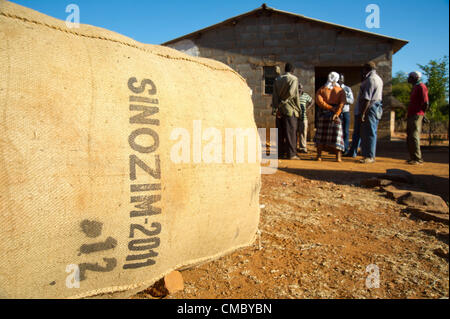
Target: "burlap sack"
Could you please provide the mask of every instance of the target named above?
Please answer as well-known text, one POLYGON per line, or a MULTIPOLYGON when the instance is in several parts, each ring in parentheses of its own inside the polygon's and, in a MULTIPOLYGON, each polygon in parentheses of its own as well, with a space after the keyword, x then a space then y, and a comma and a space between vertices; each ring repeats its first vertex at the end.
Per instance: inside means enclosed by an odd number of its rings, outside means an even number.
POLYGON ((256 131, 249 88, 240 76, 224 64, 203 58, 193 58, 169 48, 142 44, 107 30, 85 25, 70 29, 64 22, 3 0, 0 4, 0 239, 0 298, 68 298, 125 296, 144 289, 170 271, 220 256, 253 242, 259 219, 260 163, 220 162, 207 163, 195 156, 194 125, 201 123, 202 128, 214 127, 224 135, 225 128, 249 128, 256 131), (184 128, 190 135, 190 162, 175 163, 170 155, 177 141, 170 138, 176 128, 184 128))

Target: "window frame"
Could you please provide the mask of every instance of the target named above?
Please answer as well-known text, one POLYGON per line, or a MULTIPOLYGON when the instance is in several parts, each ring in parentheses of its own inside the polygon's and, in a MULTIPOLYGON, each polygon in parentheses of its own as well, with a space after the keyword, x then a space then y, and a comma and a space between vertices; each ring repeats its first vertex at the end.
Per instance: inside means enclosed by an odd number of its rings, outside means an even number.
POLYGON ((270 96, 273 94, 274 84, 274 82, 277 76, 276 71, 276 65, 267 65, 263 66, 263 74, 262 79, 263 77, 262 89, 263 95, 270 96), (269 94, 266 89, 269 87, 271 88, 271 92, 269 94), (268 85, 268 83, 267 83, 269 79, 273 82, 268 85))

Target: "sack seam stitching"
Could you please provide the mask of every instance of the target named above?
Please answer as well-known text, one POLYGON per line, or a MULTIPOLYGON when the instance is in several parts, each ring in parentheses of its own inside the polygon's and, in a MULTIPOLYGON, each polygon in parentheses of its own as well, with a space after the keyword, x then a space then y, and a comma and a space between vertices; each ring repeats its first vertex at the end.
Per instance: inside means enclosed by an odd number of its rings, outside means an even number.
POLYGON ((241 80, 246 83, 245 79, 241 75, 235 71, 231 69, 221 68, 214 67, 206 63, 204 63, 190 59, 181 57, 176 57, 166 54, 156 53, 150 50, 144 48, 135 44, 130 43, 106 37, 90 35, 68 30, 52 25, 23 17, 3 12, 0 12, 0 15, 4 16, 8 18, 19 20, 23 22, 31 23, 43 26, 62 32, 75 35, 81 37, 83 37, 102 40, 120 44, 140 50, 154 55, 160 57, 175 60, 179 60, 191 62, 199 64, 214 70, 231 72, 235 75, 241 80))
MULTIPOLYGON (((149 280, 138 283, 126 285, 118 286, 113 286, 92 290, 86 292, 69 297, 66 299, 79 299, 91 297, 102 294, 109 293, 115 293, 129 290, 138 288, 145 285, 149 286, 156 282, 159 278, 149 280)), ((161 276, 161 278, 168 274, 173 271, 189 265, 194 265, 198 263, 205 262, 216 259, 223 256, 228 254, 238 249, 244 248, 253 245, 257 235, 255 234, 249 243, 237 246, 223 252, 214 255, 196 259, 192 260, 187 263, 182 263, 176 266, 165 272, 161 276)))

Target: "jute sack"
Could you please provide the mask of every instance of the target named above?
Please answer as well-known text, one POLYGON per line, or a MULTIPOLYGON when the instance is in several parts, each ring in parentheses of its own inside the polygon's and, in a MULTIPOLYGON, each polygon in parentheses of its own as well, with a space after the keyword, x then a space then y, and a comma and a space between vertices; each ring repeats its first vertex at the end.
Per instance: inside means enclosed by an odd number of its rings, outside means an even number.
POLYGON ((226 65, 216 61, 188 56, 169 48, 142 44, 107 30, 85 25, 69 29, 64 22, 2 0, 0 4, 0 239, 0 298, 51 298, 124 297, 146 288, 170 271, 215 258, 252 243, 258 226, 259 216, 260 161, 225 161, 225 137, 225 128, 245 128, 256 131, 249 87, 241 77, 226 65), (218 143, 224 151, 212 161, 197 152, 208 140, 205 128, 215 128, 208 131, 223 134, 218 143), (183 160, 176 160, 179 149, 183 160))

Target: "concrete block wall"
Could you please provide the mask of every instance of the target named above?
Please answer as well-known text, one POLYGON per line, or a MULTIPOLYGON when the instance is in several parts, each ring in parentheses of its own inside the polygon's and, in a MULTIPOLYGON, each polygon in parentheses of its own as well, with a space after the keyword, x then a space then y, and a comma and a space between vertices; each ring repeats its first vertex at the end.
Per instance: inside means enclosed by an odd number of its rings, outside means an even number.
MULTIPOLYGON (((258 127, 273 127, 275 122, 271 112, 271 95, 264 94, 263 66, 279 66, 283 72, 285 62, 292 62, 296 67, 295 73, 303 85, 306 92, 315 95, 315 67, 336 66, 360 66, 369 61, 374 61, 377 65, 379 74, 384 82, 384 95, 388 97, 391 93, 392 61, 392 44, 386 40, 369 36, 359 32, 341 29, 318 22, 311 21, 276 13, 251 15, 205 32, 190 39, 198 46, 201 56, 218 60, 230 66, 242 75, 246 80, 253 92, 254 114, 258 127)), ((380 125, 381 137, 390 132, 390 126, 389 105, 385 105, 386 111, 380 125)), ((358 92, 354 92, 355 98, 358 92)))

